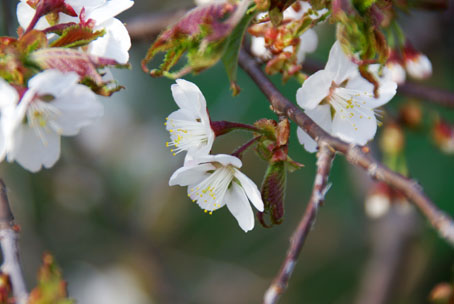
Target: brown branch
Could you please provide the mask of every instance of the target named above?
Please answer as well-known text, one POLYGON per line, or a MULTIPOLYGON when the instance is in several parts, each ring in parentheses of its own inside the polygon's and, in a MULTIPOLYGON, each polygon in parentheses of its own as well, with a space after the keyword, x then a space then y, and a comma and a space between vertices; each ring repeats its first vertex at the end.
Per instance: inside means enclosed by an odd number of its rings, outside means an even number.
POLYGON ((414 98, 430 102, 446 107, 450 108, 454 108, 454 93, 446 90, 434 88, 419 84, 408 82, 398 87, 398 93, 414 98))
POLYGON ((3 255, 3 263, 1 266, 1 271, 9 276, 11 282, 13 294, 15 299, 15 303, 19 304, 23 304, 27 303, 28 295, 19 260, 18 237, 17 228, 14 223, 14 218, 8 200, 6 187, 2 179, 0 179, 0 245, 3 255))
POLYGON ((313 122, 300 108, 296 106, 283 96, 263 72, 260 67, 252 57, 246 51, 241 50, 239 58, 239 64, 250 76, 268 99, 272 107, 277 113, 285 115, 292 120, 315 140, 319 143, 324 141, 335 150, 345 155, 348 161, 352 164, 366 170, 369 174, 372 177, 385 182, 399 190, 417 206, 421 212, 425 215, 434 228, 450 243, 454 246, 454 221, 447 215, 438 209, 424 193, 420 185, 415 181, 407 178, 400 174, 395 172, 384 166, 372 157, 366 153, 358 146, 349 144, 341 140, 330 135, 313 122))
POLYGON ((314 225, 319 206, 322 204, 326 193, 330 186, 327 184, 332 162, 334 158, 335 154, 330 146, 321 142, 317 162, 317 169, 312 192, 309 202, 303 215, 291 238, 289 250, 278 274, 271 285, 266 292, 264 298, 264 304, 276 304, 281 295, 285 290, 288 284, 289 279, 292 274, 298 258, 307 236, 314 225))

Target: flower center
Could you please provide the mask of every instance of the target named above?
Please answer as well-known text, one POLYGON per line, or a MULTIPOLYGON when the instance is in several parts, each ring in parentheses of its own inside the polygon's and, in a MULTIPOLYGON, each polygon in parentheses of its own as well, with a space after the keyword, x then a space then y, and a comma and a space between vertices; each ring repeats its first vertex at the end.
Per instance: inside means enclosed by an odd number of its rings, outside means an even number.
POLYGON ((61 135, 62 129, 56 121, 60 114, 60 111, 56 107, 51 104, 40 99, 34 99, 28 106, 26 114, 27 118, 28 125, 34 130, 45 146, 47 144, 47 140, 45 139, 44 132, 54 131, 61 135))
POLYGON ((218 209, 225 204, 224 199, 225 194, 233 179, 234 175, 234 169, 230 166, 221 166, 213 171, 208 177, 198 184, 190 188, 188 195, 193 201, 193 202, 197 202, 200 207, 203 208, 205 213, 209 212, 210 216, 213 211, 218 209))
POLYGON ((182 120, 170 119, 166 118, 167 122, 164 124, 167 126, 170 133, 171 141, 166 143, 166 147, 172 147, 170 151, 174 156, 182 151, 186 151, 192 148, 198 148, 203 145, 207 144, 209 136, 207 132, 207 127, 202 123, 200 119, 194 121, 188 120, 182 120))
POLYGON ((341 119, 349 121, 356 132, 358 130, 357 125, 353 121, 365 119, 371 120, 375 114, 375 110, 368 106, 364 98, 373 98, 373 94, 370 92, 356 90, 345 88, 343 83, 340 87, 333 82, 326 100, 326 102, 330 104, 333 114, 336 113, 341 119))

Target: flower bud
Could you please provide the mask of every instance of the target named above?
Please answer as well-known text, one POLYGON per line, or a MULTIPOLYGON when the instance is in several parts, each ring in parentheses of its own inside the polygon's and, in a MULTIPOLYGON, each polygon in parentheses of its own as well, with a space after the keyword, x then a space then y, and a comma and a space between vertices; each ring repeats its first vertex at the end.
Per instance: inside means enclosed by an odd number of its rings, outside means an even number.
POLYGON ((447 283, 438 283, 431 291, 429 297, 429 301, 432 303, 445 303, 447 304, 450 298, 452 297, 453 289, 452 285, 447 283))
POLYGON ((407 126, 411 128, 415 128, 419 126, 421 124, 423 115, 422 110, 419 104, 415 102, 407 102, 400 108, 399 113, 399 119, 407 126))
POLYGON ((365 209, 366 215, 372 218, 376 219, 381 217, 387 213, 390 207, 391 203, 391 188, 387 184, 382 182, 378 182, 372 187, 367 196, 365 202, 365 209))
POLYGON ((454 154, 454 127, 445 121, 441 119, 437 119, 434 125, 432 133, 433 133, 433 138, 437 146, 445 153, 450 154, 454 154))
POLYGON ((427 56, 415 50, 411 44, 407 42, 406 46, 404 48, 404 60, 407 72, 412 77, 419 80, 429 78, 432 74, 432 65, 430 61, 427 56))
POLYGON ((384 153, 391 154, 395 155, 401 152, 404 146, 405 139, 404 134, 402 130, 398 125, 394 124, 388 124, 384 129, 382 135, 380 139, 380 147, 384 153))

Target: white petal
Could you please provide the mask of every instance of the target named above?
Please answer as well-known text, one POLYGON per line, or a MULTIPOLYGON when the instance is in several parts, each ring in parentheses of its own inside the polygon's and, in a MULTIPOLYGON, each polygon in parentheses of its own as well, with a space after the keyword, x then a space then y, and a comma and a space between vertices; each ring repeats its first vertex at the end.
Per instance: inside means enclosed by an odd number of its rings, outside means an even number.
POLYGON ((122 22, 115 18, 112 18, 105 22, 101 25, 96 27, 96 29, 102 29, 102 28, 106 31, 105 35, 97 39, 91 43, 89 45, 88 51, 90 54, 115 60, 121 64, 126 64, 129 59, 129 54, 128 52, 131 46, 131 42, 129 34, 126 28, 122 22))
POLYGON ((227 166, 231 165, 237 168, 241 168, 242 167, 242 163, 240 159, 234 156, 226 154, 218 154, 213 157, 213 161, 222 164, 223 166, 227 166))
POLYGON ((184 121, 193 122, 199 117, 195 116, 193 112, 186 109, 179 109, 179 110, 172 112, 168 117, 166 128, 168 130, 169 130, 175 127, 170 123, 173 120, 180 120, 184 121))
POLYGON ((387 69, 388 68, 391 79, 399 85, 405 83, 406 77, 406 73, 404 68, 401 64, 392 62, 388 62, 386 65, 387 69))
POLYGON ((263 60, 267 60, 271 59, 272 55, 270 51, 266 48, 265 41, 264 37, 252 37, 251 42, 251 50, 252 54, 259 58, 263 60))
MULTIPOLYGON (((378 65, 371 65, 369 69, 377 79, 379 84, 378 98, 374 98, 373 91, 374 88, 372 84, 362 77, 359 73, 353 77, 349 79, 347 83, 345 88, 358 91, 353 98, 366 103, 367 108, 376 108, 385 104, 391 100, 396 93, 397 83, 392 80, 389 70, 385 66, 383 73, 383 77, 378 77, 378 65)), ((338 88, 338 90, 343 90, 343 88, 338 88)))
POLYGON ((247 198, 245 194, 243 189, 236 183, 232 183, 232 186, 226 192, 224 200, 227 207, 231 213, 236 219, 240 227, 246 232, 251 231, 254 227, 254 214, 247 198))
POLYGON ((3 110, 4 107, 14 106, 17 105, 19 98, 17 91, 2 78, 0 76, 0 110, 3 110))
POLYGON ((68 72, 64 73, 58 70, 50 69, 37 74, 33 78, 32 77, 28 83, 29 88, 36 91, 39 95, 50 94, 56 97, 65 94, 66 91, 78 82, 79 78, 77 74, 73 72, 68 72))
POLYGON ((1 124, 0 125, 0 162, 4 160, 6 153, 6 147, 5 138, 1 124))
POLYGON ((177 79, 175 84, 171 85, 172 94, 177 104, 180 108, 188 110, 198 114, 206 112, 206 101, 202 93, 198 87, 194 83, 187 81, 183 79, 177 79))
POLYGON ((12 151, 8 152, 8 161, 15 160, 24 168, 32 172, 36 172, 40 170, 42 166, 49 168, 53 166, 60 156, 60 136, 51 131, 42 133, 43 138, 39 137, 35 131, 27 125, 21 124, 16 130, 15 134, 16 138, 16 143, 14 146, 12 151))
POLYGON ((318 45, 318 37, 316 32, 312 29, 308 29, 299 37, 300 39, 300 43, 299 50, 304 50, 305 53, 311 53, 315 51, 318 45))
MULTIPOLYGON (((31 7, 24 1, 21 1, 17 6, 17 16, 19 24, 24 30, 27 29, 34 16, 36 11, 31 7)), ((41 17, 37 23, 34 28, 40 30, 42 30, 49 27, 50 25, 46 19, 46 18, 41 17)))
POLYGON ((325 70, 320 70, 313 74, 307 79, 304 82, 301 88, 298 89, 296 97, 298 105, 302 108, 306 110, 310 110, 315 108, 324 98, 328 96, 329 92, 333 79, 333 75, 329 72, 325 70))
POLYGON ((358 72, 358 68, 356 64, 353 63, 343 51, 340 42, 336 41, 333 45, 330 51, 328 61, 326 65, 325 70, 326 70, 332 73, 334 82, 339 86, 342 82, 358 72))
MULTIPOLYGON (((319 106, 312 110, 308 110, 304 112, 317 124, 324 130, 329 133, 331 133, 332 126, 331 109, 329 104, 325 104, 319 106)), ((297 134, 299 142, 303 145, 307 152, 312 153, 317 152, 317 145, 316 141, 311 138, 307 133, 300 128, 297 129, 297 134)))
POLYGON ((373 138, 376 132, 377 128, 377 122, 373 111, 366 108, 361 108, 361 115, 356 114, 352 117, 345 113, 340 113, 336 112, 334 116, 332 128, 332 134, 347 142, 361 145, 365 145, 367 142, 373 138))
POLYGON ((301 144, 302 144, 307 152, 312 153, 316 152, 318 147, 317 142, 308 135, 304 130, 299 127, 297 129, 297 137, 300 143, 301 144))
POLYGON ((54 106, 59 110, 60 114, 54 121, 61 130, 57 130, 63 135, 69 136, 76 135, 82 127, 86 126, 94 122, 98 118, 102 116, 104 111, 103 106, 96 98, 95 94, 87 87, 82 85, 76 84, 62 96, 50 102, 50 104, 54 106))
POLYGON ((210 174, 205 173, 210 170, 214 170, 216 168, 212 165, 208 163, 198 165, 181 167, 174 172, 170 178, 169 183, 170 186, 178 185, 183 186, 191 185, 192 184, 196 184, 200 182, 210 174))
POLYGON ((239 181, 247 196, 251 202, 257 209, 257 210, 262 211, 264 210, 264 205, 261 196, 260 192, 257 187, 255 183, 244 174, 240 171, 237 169, 235 169, 235 175, 234 173, 235 178, 239 181))
POLYGON ((88 13, 87 17, 95 20, 97 25, 99 25, 133 6, 134 1, 126 0, 109 0, 111 1, 106 1, 104 5, 100 6, 93 10, 88 13))

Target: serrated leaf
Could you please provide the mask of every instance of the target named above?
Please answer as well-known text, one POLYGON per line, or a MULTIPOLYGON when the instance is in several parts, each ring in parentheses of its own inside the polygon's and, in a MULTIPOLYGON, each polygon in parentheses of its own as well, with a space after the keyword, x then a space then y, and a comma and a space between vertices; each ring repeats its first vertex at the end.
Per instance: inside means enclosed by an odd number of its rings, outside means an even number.
POLYGON ((240 89, 236 82, 237 80, 237 75, 238 59, 239 53, 243 39, 244 35, 249 24, 256 14, 254 13, 246 13, 236 27, 233 30, 231 34, 228 39, 224 55, 222 56, 222 60, 224 65, 231 84, 231 88, 234 96, 238 94, 240 89))
POLYGON ((26 34, 21 37, 18 41, 17 46, 18 51, 19 51, 25 56, 32 52, 42 48, 46 48, 47 46, 47 38, 45 34, 41 31, 36 30, 32 30, 26 34))
POLYGON ((93 31, 92 27, 84 26, 79 24, 75 24, 65 28, 62 32, 60 37, 52 42, 50 45, 52 47, 64 47, 68 48, 84 46, 95 40, 100 37, 101 37, 105 34, 105 30, 97 31, 93 31))

